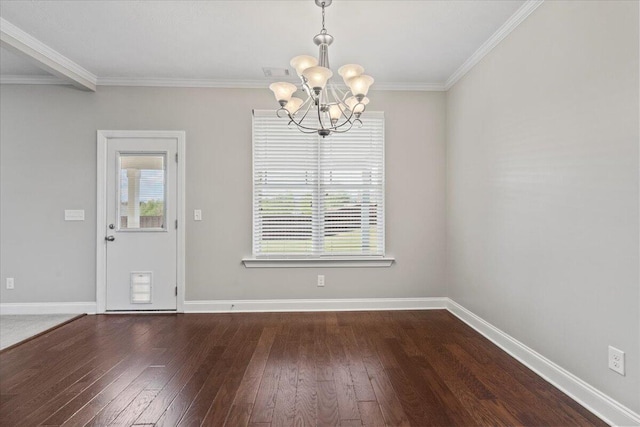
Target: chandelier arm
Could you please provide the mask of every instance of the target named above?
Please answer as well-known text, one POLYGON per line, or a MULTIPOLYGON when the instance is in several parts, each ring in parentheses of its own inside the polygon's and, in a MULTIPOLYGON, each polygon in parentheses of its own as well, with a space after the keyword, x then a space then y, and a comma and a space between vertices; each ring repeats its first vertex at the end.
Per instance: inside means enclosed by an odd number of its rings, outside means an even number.
MULTIPOLYGON (((348 92, 344 93, 338 88, 334 85, 333 84, 331 90, 332 88, 334 98, 336 99, 338 104, 340 104, 344 106, 344 108, 341 108, 342 112, 342 116, 344 116, 346 120, 350 122, 352 117, 353 117, 354 113, 350 107, 346 104, 345 100, 349 94, 348 92), (345 109, 349 111, 351 113, 348 118, 344 113, 345 109), (335 93, 335 89, 336 90, 342 94, 342 97, 340 97, 335 93)), ((354 108, 355 110, 355 105, 354 108)))
POLYGON ((337 85, 333 84, 332 85, 332 91, 335 98, 340 100, 342 102, 348 97, 349 93, 347 90, 347 92, 343 92, 337 85), (337 91, 340 95, 339 97, 335 92, 337 91))
MULTIPOLYGON (((305 110, 307 113, 310 107, 313 103, 314 101, 312 97, 308 94, 306 99, 301 106, 299 110, 299 111, 304 107, 307 109, 305 110)), ((306 113, 305 114, 306 116, 306 113)))
MULTIPOLYGON (((309 110, 311 110, 311 106, 315 104, 311 101, 307 107, 307 110, 299 121, 295 121, 295 120, 292 115, 289 117, 293 123, 297 126, 301 133, 303 129, 307 129, 315 132, 319 131, 315 128, 311 128, 307 126, 304 126, 302 123, 309 113, 309 110)), ((309 97, 305 102, 309 101, 309 97)), ((311 132, 304 132, 307 133, 313 133, 311 132)))
MULTIPOLYGON (((302 118, 298 121, 296 121, 290 114, 289 117, 290 121, 294 123, 302 133, 317 133, 319 129, 315 128, 309 127, 302 124, 304 120, 309 112, 311 108, 311 107, 315 105, 314 102, 310 102, 308 106, 306 111, 302 118), (303 129, 305 130, 309 130, 311 132, 304 132, 303 129)), ((309 101, 309 98, 305 101, 305 102, 309 101)))
POLYGON ((281 112, 284 111, 285 111, 287 116, 291 115, 290 114, 288 110, 287 110, 283 107, 282 107, 277 110, 276 111, 276 116, 279 118, 285 118, 285 116, 281 116, 281 112))
POLYGON ((303 128, 297 125, 297 123, 293 120, 291 120, 288 125, 289 125, 292 123, 293 123, 298 127, 298 131, 305 134, 313 134, 317 133, 317 130, 314 129, 310 130, 304 130, 308 128, 303 128))
POLYGON ((349 128, 352 126, 352 122, 350 120, 346 120, 341 123, 329 129, 329 130, 333 131, 337 131, 345 126, 350 125, 349 128))
POLYGON ((334 131, 335 130, 339 129, 343 127, 349 123, 351 122, 349 120, 345 120, 340 123, 337 123, 330 128, 328 129, 334 131))
POLYGON ((315 99, 314 92, 310 86, 308 84, 308 80, 303 76, 301 76, 302 84, 302 90, 308 94, 308 96, 314 99, 315 99))
POLYGON ((340 124, 334 125, 331 129, 331 130, 335 130, 339 129, 344 126, 348 123, 351 124, 349 128, 350 129, 352 125, 351 119, 353 118, 354 114, 353 110, 348 109, 350 112, 350 116, 349 114, 348 118, 343 109, 341 109, 341 116, 345 118, 345 120, 340 124))
MULTIPOLYGON (((321 113, 320 106, 317 106, 317 110, 320 124, 322 130, 328 130, 334 132, 343 133, 351 129, 355 122, 351 120, 354 115, 353 110, 348 117, 342 111, 342 116, 346 119, 342 123, 334 125, 327 127, 325 127, 321 119, 321 113), (341 130, 345 125, 349 125, 347 129, 341 130)), ((302 118, 297 122, 294 117, 288 113, 288 109, 282 108, 278 111, 282 110, 286 111, 291 123, 295 124, 301 132, 306 133, 316 133, 319 129, 306 126, 302 124, 304 120, 309 112, 313 103, 310 103, 305 113, 302 118), (304 130, 308 130, 310 132, 305 132, 304 130)), ((360 119, 355 120, 361 123, 360 119)))
POLYGON ((334 131, 339 129, 345 126, 346 125, 351 123, 351 121, 350 120, 346 120, 336 125, 332 125, 331 127, 327 127, 326 130, 334 131))
POLYGON ((348 118, 346 114, 345 115, 345 110, 341 109, 341 113, 344 118, 345 118, 347 122, 351 122, 350 121, 353 116, 353 111, 349 110, 347 111, 350 111, 350 114, 348 118))
POLYGON ((336 87, 334 84, 331 84, 330 87, 331 93, 333 97, 335 102, 338 104, 343 104, 342 100, 341 99, 336 93, 337 88, 336 87))
POLYGON ((332 132, 339 133, 345 133, 349 131, 353 127, 353 123, 351 122, 344 122, 342 126, 343 126, 348 123, 349 125, 349 127, 345 129, 337 128, 338 129, 333 129, 332 132))

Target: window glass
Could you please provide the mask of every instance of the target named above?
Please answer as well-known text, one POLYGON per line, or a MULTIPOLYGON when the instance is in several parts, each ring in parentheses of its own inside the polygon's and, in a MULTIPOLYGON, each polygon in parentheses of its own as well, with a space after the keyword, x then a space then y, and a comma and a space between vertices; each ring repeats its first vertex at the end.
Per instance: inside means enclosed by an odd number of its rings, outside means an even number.
POLYGON ((165 171, 166 159, 165 154, 144 155, 120 153, 119 160, 119 230, 161 230, 166 229, 165 213, 166 209, 165 205, 166 185, 165 171))

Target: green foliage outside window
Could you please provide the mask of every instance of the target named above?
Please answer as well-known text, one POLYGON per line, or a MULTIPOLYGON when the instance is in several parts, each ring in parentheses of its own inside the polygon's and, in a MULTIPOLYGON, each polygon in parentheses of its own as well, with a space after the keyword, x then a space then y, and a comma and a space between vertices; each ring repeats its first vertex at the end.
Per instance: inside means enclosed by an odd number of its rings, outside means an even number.
POLYGON ((164 212, 164 202, 157 200, 151 200, 146 202, 140 202, 140 216, 162 216, 164 212))

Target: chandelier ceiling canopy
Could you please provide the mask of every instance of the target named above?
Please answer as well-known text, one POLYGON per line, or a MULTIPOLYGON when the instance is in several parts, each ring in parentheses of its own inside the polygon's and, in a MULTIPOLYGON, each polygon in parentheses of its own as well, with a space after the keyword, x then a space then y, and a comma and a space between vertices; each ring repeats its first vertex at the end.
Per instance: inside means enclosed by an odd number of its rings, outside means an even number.
POLYGON ((370 100, 366 96, 374 80, 371 76, 364 75, 364 68, 356 64, 345 64, 337 70, 349 90, 344 92, 332 81, 333 73, 329 67, 328 50, 334 39, 325 29, 325 8, 331 4, 333 0, 315 0, 316 4, 322 8, 322 30, 312 39, 319 48, 319 56, 299 55, 290 60, 290 64, 295 70, 301 81, 301 90, 308 95, 306 100, 292 96, 299 88, 290 82, 275 82, 269 86, 280 106, 277 112, 278 117, 289 119, 289 125, 295 125, 302 133, 317 133, 324 137, 334 132, 339 133, 348 132, 354 125, 362 126, 361 116, 370 100))

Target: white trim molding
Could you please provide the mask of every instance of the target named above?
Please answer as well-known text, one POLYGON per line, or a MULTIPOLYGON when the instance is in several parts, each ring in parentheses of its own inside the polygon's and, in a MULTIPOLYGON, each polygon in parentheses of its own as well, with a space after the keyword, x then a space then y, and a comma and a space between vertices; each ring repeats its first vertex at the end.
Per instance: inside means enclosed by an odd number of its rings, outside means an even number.
POLYGON ((465 75, 490 52, 519 25, 534 11, 545 1, 543 0, 528 0, 487 40, 447 79, 444 85, 445 90, 448 90, 465 75))
POLYGON ((301 268, 336 267, 340 268, 361 267, 390 267, 396 260, 391 257, 354 257, 348 258, 343 258, 243 258, 242 262, 246 268, 301 268))
MULTIPOLYGON (((203 88, 257 89, 263 89, 267 87, 271 80, 239 80, 205 79, 161 78, 147 78, 108 77, 97 79, 96 86, 147 87, 203 88)), ((377 82, 371 90, 378 91, 446 91, 444 83, 429 83, 411 82, 407 83, 391 82, 377 82)), ((71 82, 53 76, 35 75, 6 75, 0 77, 0 84, 46 84, 71 85, 71 82)), ((292 84, 298 81, 291 80, 292 84)))
POLYGON ((186 265, 185 243, 186 235, 186 213, 185 209, 186 183, 186 131, 171 131, 161 130, 157 131, 133 130, 97 130, 96 194, 96 285, 97 313, 106 313, 106 248, 104 237, 106 226, 107 168, 107 144, 109 139, 120 138, 156 138, 175 139, 177 143, 178 162, 177 167, 177 217, 178 221, 177 236, 177 312, 184 312, 186 265))
POLYGON ((303 312, 326 311, 356 311, 379 310, 414 310, 437 309, 446 309, 448 298, 444 297, 430 297, 426 298, 372 298, 350 299, 282 299, 260 300, 221 300, 199 301, 184 301, 185 313, 211 313, 252 312, 303 312))
POLYGON ((437 82, 435 83, 407 82, 405 83, 399 82, 376 82, 375 86, 370 89, 373 91, 420 91, 435 92, 446 91, 444 83, 437 82))
POLYGON ((96 87, 97 77, 87 70, 63 55, 11 23, 0 17, 0 43, 3 48, 7 48, 23 57, 42 69, 60 78, 67 80, 73 85, 84 90, 95 91, 96 87))
POLYGON ((640 415, 610 397, 514 338, 452 300, 448 298, 447 309, 461 320, 491 341, 510 355, 519 361, 597 416, 612 425, 623 426, 640 425, 640 415))
POLYGON ((0 315, 22 315, 67 314, 96 314, 96 302, 44 302, 42 303, 0 303, 0 315))
POLYGON ((49 75, 0 75, 0 84, 23 85, 71 85, 71 83, 66 80, 61 79, 57 77, 49 75))
POLYGON ((268 81, 254 80, 231 80, 209 79, 168 78, 156 78, 140 77, 136 78, 122 77, 106 77, 104 78, 99 78, 97 82, 98 86, 153 87, 173 87, 196 88, 245 88, 250 89, 259 88, 263 88, 268 85, 268 81))
MULTIPOLYGON (((103 78, 98 78, 97 86, 127 86, 150 87, 177 87, 200 88, 234 88, 263 89, 267 87, 271 80, 234 80, 212 79, 192 79, 170 78, 148 78, 107 77, 103 78)), ((372 90, 391 91, 444 91, 445 87, 443 83, 429 83, 411 82, 407 83, 393 82, 377 82, 375 86, 372 90)), ((297 83, 297 81, 289 80, 293 83, 297 83)))
MULTIPOLYGON (((96 86, 147 87, 203 88, 255 89, 263 89, 269 85, 269 80, 234 80, 200 79, 160 78, 129 78, 115 77, 113 78, 98 78, 96 86)), ((5 75, 0 77, 0 84, 21 84, 26 85, 31 84, 38 85, 42 84, 57 85, 71 85, 72 83, 54 76, 36 75, 5 75)), ((377 91, 446 91, 444 83, 392 83, 378 82, 372 90, 377 91)))

